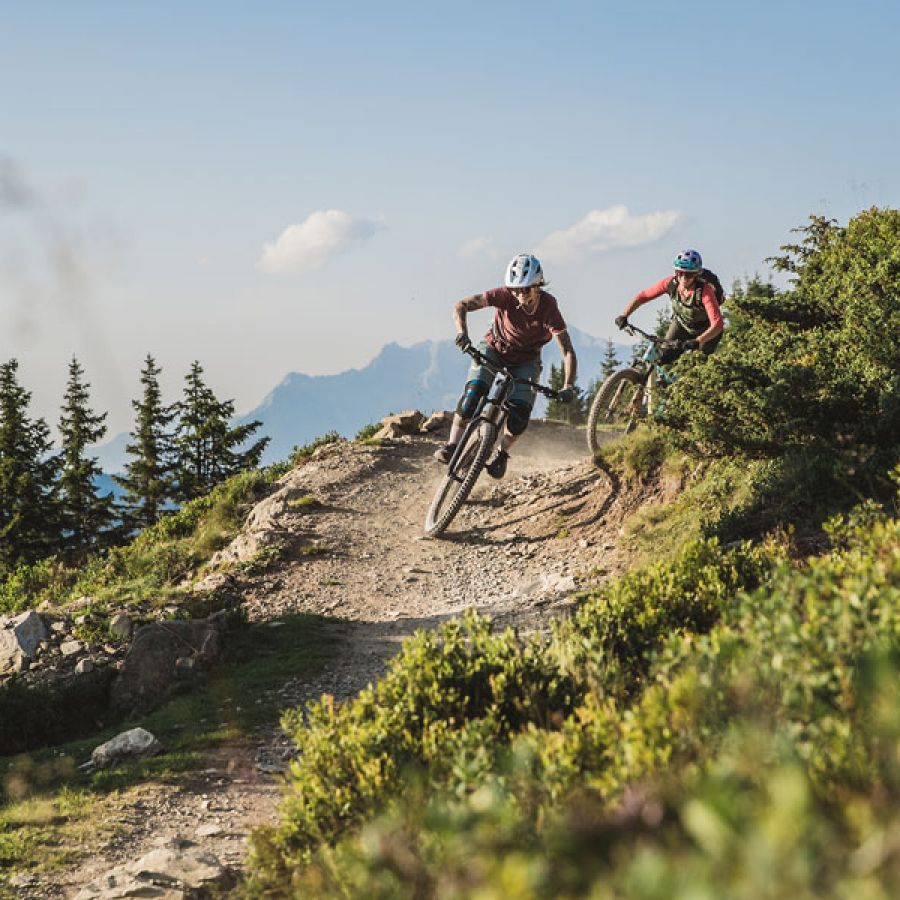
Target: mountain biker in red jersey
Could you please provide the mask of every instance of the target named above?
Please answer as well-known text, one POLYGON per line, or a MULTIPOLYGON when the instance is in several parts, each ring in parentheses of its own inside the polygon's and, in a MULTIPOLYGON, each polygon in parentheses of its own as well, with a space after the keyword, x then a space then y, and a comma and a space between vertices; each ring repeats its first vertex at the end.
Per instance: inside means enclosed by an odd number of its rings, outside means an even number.
MULTIPOLYGON (((495 308, 493 324, 477 348, 492 362, 506 366, 516 377, 538 382, 541 371, 541 348, 555 336, 563 354, 564 386, 557 394, 561 402, 573 401, 577 366, 575 351, 555 298, 543 289, 545 281, 540 262, 531 254, 519 254, 508 265, 503 286, 462 299, 453 306, 453 317, 457 329, 456 344, 464 351, 471 346, 466 320, 466 313, 491 306, 495 308)), ((487 473, 498 480, 505 475, 510 449, 527 427, 536 396, 535 390, 525 384, 516 384, 509 401, 511 407, 497 453, 486 465, 487 473)), ((481 398, 487 394, 494 375, 490 370, 473 362, 453 420, 448 443, 435 452, 434 457, 443 463, 448 463, 468 422, 474 414, 481 398)))
POLYGON ((615 323, 621 331, 628 323, 628 318, 635 310, 649 301, 665 294, 669 294, 672 307, 673 318, 664 340, 677 342, 679 346, 661 351, 660 362, 664 364, 672 362, 687 350, 701 350, 709 355, 718 347, 724 328, 724 322, 719 304, 713 286, 702 280, 703 263, 699 252, 689 249, 678 254, 673 263, 675 277, 668 276, 637 294, 629 303, 622 314, 615 318, 615 323))

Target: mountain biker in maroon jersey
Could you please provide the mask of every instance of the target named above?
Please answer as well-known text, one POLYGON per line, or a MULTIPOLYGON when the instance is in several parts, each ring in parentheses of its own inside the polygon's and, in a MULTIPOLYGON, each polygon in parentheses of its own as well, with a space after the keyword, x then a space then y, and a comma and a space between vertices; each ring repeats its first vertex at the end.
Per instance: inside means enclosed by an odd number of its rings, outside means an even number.
POLYGON ((664 340, 676 342, 679 346, 662 350, 659 361, 664 364, 672 362, 687 350, 701 350, 709 355, 718 347, 724 328, 724 322, 714 286, 703 280, 703 265, 701 255, 695 250, 689 249, 679 253, 673 263, 674 277, 668 276, 635 295, 621 314, 614 319, 618 329, 624 329, 628 323, 628 317, 638 308, 651 300, 668 293, 670 298, 673 316, 672 320, 664 340))
MULTIPOLYGON (((564 386, 557 394, 561 402, 573 401, 577 366, 576 354, 555 297, 543 290, 545 279, 540 263, 532 254, 519 254, 508 265, 503 286, 462 299, 453 306, 453 317, 457 329, 456 344, 465 352, 471 345, 466 320, 467 313, 491 306, 495 308, 493 324, 478 348, 490 361, 507 367, 516 377, 538 382, 541 371, 541 348, 555 336, 563 354, 564 386)), ((505 475, 510 449, 527 427, 536 396, 535 390, 524 384, 516 384, 509 401, 511 407, 497 453, 486 465, 487 473, 498 480, 505 475)), ((481 398, 486 395, 494 375, 485 367, 473 362, 453 420, 448 443, 435 452, 434 457, 443 463, 449 462, 468 422, 474 414, 481 398)))

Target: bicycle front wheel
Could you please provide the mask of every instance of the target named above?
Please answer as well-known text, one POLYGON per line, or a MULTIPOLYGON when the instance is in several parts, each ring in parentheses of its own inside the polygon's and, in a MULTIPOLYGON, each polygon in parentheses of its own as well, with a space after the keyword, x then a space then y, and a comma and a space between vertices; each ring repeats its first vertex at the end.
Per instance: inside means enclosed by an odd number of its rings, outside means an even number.
POLYGON ((596 453, 604 438, 611 429, 624 429, 626 433, 631 431, 643 412, 644 375, 631 367, 614 373, 607 378, 599 388, 590 408, 587 424, 587 438, 589 449, 592 455, 596 453))
POLYGON ((497 439, 498 431, 496 425, 490 422, 484 421, 475 428, 468 429, 463 435, 456 464, 448 471, 438 488, 426 517, 424 530, 425 536, 432 537, 443 532, 458 512, 469 495, 477 480, 497 439))

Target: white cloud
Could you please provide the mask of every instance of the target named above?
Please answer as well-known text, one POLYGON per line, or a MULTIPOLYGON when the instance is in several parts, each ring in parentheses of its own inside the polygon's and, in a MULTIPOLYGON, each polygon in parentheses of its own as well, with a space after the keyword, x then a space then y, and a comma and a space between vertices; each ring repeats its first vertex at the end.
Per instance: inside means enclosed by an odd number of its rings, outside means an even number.
POLYGON ((669 232, 681 218, 681 213, 675 210, 654 212, 642 215, 632 215, 625 205, 618 204, 602 210, 593 210, 568 229, 560 230, 547 235, 534 251, 539 258, 551 262, 569 262, 581 260, 613 249, 634 247, 654 242, 669 232))
POLYGON ((341 210, 322 210, 311 213, 303 222, 289 226, 273 242, 265 244, 257 266, 267 274, 280 274, 302 272, 318 268, 333 256, 343 253, 370 240, 379 229, 379 224, 369 220, 353 217, 341 210))

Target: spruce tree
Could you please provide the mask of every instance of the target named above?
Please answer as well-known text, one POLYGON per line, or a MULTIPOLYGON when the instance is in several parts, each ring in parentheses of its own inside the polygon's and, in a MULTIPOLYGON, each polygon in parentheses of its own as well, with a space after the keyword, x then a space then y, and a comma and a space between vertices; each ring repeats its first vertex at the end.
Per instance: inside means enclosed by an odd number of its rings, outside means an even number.
MULTIPOLYGON (((575 386, 573 400, 567 404, 553 399, 549 399, 545 418, 560 421, 567 422, 572 425, 583 423, 586 417, 584 392, 579 388, 575 386)), ((560 390, 565 382, 565 372, 562 365, 558 366, 552 363, 548 384, 553 390, 560 390)))
POLYGON ((243 452, 237 450, 263 423, 256 421, 233 427, 229 425, 234 415, 234 401, 219 401, 203 379, 203 369, 196 360, 186 377, 183 399, 177 406, 179 419, 175 448, 176 497, 181 503, 206 494, 215 486, 236 473, 256 466, 269 441, 268 437, 259 439, 243 452))
POLYGON ((614 345, 611 339, 607 339, 605 352, 601 364, 601 369, 599 377, 590 382, 587 390, 584 395, 584 401, 585 419, 595 397, 603 383, 608 377, 618 370, 620 366, 614 345))
POLYGON ((125 475, 113 477, 125 492, 123 518, 129 529, 142 528, 157 523, 166 505, 172 498, 172 437, 169 428, 174 417, 173 410, 163 404, 158 378, 161 372, 152 356, 148 353, 141 373, 142 399, 131 401, 136 414, 135 428, 132 434, 133 442, 125 447, 131 458, 125 467, 125 475))
POLYGON ((17 379, 18 361, 12 360, 0 366, 0 568, 11 568, 19 564, 28 564, 50 555, 59 549, 59 520, 55 481, 60 459, 53 454, 48 427, 43 419, 29 420, 27 409, 32 395, 20 386, 17 379))
POLYGON ((611 339, 607 339, 605 350, 601 365, 601 382, 614 373, 619 367, 618 361, 614 345, 611 339))
POLYGON ((69 562, 81 562, 90 550, 101 545, 111 536, 109 531, 114 515, 112 493, 100 497, 96 484, 97 477, 102 474, 96 458, 86 456, 87 448, 103 438, 107 430, 105 423, 106 413, 96 415, 89 407, 89 385, 83 381, 84 371, 74 356, 69 365, 69 376, 59 423, 62 442, 62 467, 59 479, 59 491, 64 553, 69 562))

